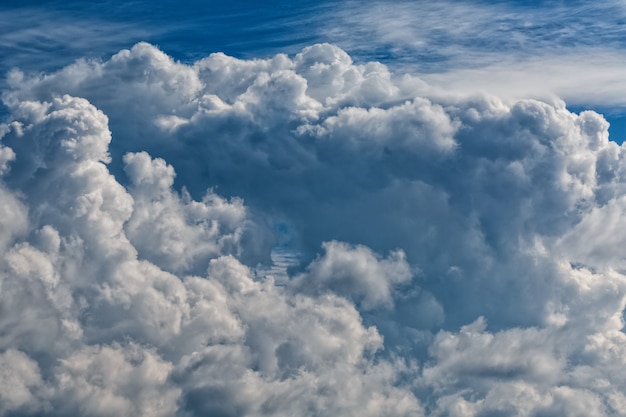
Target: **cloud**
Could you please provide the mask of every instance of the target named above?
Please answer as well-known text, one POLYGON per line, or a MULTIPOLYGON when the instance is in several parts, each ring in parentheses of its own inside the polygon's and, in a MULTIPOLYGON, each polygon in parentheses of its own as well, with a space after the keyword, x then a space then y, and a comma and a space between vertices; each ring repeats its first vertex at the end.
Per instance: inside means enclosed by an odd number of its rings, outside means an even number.
POLYGON ((558 277, 563 293, 560 306, 553 305, 552 321, 547 327, 515 328, 494 332, 487 331, 486 322, 481 318, 455 332, 440 332, 430 348, 431 361, 423 370, 424 381, 438 393, 433 415, 475 415, 503 413, 507 415, 589 415, 606 416, 619 415, 624 412, 622 391, 623 380, 610 368, 623 365, 623 310, 625 305, 623 276, 615 273, 596 274, 584 269, 573 269, 569 266, 563 266, 558 277))
POLYGON ((623 26, 619 23, 626 13, 621 1, 608 1, 601 4, 573 1, 566 4, 547 1, 529 4, 524 2, 443 1, 435 3, 423 1, 397 1, 392 8, 385 2, 373 0, 364 5, 349 1, 340 3, 319 23, 321 39, 329 39, 364 60, 380 60, 397 70, 420 75, 436 93, 493 94, 507 100, 560 97, 569 103, 592 108, 623 108, 625 104, 619 88, 624 61, 622 52, 623 26))
POLYGON ((10 411, 22 408, 32 412, 38 408, 38 401, 31 391, 39 388, 42 384, 42 380, 37 363, 21 352, 11 349, 7 349, 0 357, 0 375, 2 375, 2 384, 0 385, 2 404, 0 411, 3 415, 10 411))
POLYGON ((435 93, 419 79, 394 74, 380 63, 357 64, 345 51, 327 43, 307 47, 293 57, 280 54, 267 59, 242 60, 215 53, 189 66, 175 61, 152 45, 141 43, 104 61, 80 61, 51 74, 12 73, 2 97, 11 114, 2 127, 0 308, 0 371, 10 381, 0 413, 33 415, 347 415, 621 415, 624 411, 624 312, 626 289, 619 229, 624 208, 624 151, 608 139, 608 123, 596 112, 571 113, 562 101, 507 100, 486 96, 435 93))
POLYGON ((152 160, 146 152, 126 154, 124 158, 126 172, 130 181, 129 191, 134 200, 133 213, 125 227, 126 235, 137 250, 141 258, 146 259, 165 270, 176 273, 203 273, 206 268, 206 260, 225 253, 240 254, 241 239, 246 229, 246 210, 240 199, 229 202, 210 192, 205 195, 202 201, 193 201, 187 192, 180 196, 171 190, 174 178, 173 168, 167 165, 162 159, 152 160))
POLYGON ((402 251, 391 252, 386 259, 377 259, 376 255, 368 248, 363 246, 351 247, 341 242, 331 241, 322 245, 326 253, 323 257, 318 258, 309 265, 307 273, 294 277, 290 284, 299 292, 323 292, 328 290, 360 302, 363 309, 370 309, 376 307, 392 307, 394 287, 409 281, 412 274, 402 251))
POLYGON ((363 325, 359 313, 347 299, 331 294, 316 296, 293 294, 267 280, 254 280, 252 271, 231 255, 241 251, 240 232, 250 220, 241 201, 227 201, 209 192, 201 202, 171 189, 175 171, 161 159, 153 159, 146 153, 128 153, 124 159, 128 188, 123 187, 107 170, 109 133, 106 116, 85 100, 66 95, 47 102, 21 102, 13 113, 21 121, 8 127, 2 140, 15 146, 15 158, 5 176, 7 194, 29 206, 27 229, 20 235, 8 235, 7 249, 1 257, 2 311, 12 312, 2 317, 2 371, 8 386, 3 392, 2 413, 61 415, 81 413, 88 415, 193 415, 205 413, 271 415, 356 412, 362 415, 421 415, 419 403, 408 389, 395 385, 406 364, 375 359, 383 340, 375 328, 363 325))
POLYGON ((93 7, 78 7, 74 4, 52 8, 39 2, 5 3, 0 9, 0 17, 5 23, 0 30, 0 53, 5 56, 0 68, 3 78, 0 84, 5 88, 4 75, 11 69, 17 67, 34 71, 44 71, 57 70, 77 59, 85 57, 100 58, 106 54, 123 47, 128 41, 136 42, 147 37, 149 33, 147 29, 128 20, 128 14, 123 20, 111 21, 110 6, 103 2, 93 7), (97 10, 98 15, 92 14, 97 10))
POLYGON ((487 93, 497 95, 508 101, 529 98, 548 100, 558 97, 565 100, 572 105, 576 105, 598 109, 602 108, 623 109, 626 104, 622 96, 616 90, 616 86, 621 86, 622 81, 620 75, 625 63, 623 56, 619 50, 606 47, 582 46, 576 48, 566 48, 553 52, 538 52, 530 56, 503 55, 497 62, 485 62, 477 66, 452 66, 442 72, 424 73, 419 76, 432 87, 431 94, 447 94, 450 90, 462 95, 487 93))

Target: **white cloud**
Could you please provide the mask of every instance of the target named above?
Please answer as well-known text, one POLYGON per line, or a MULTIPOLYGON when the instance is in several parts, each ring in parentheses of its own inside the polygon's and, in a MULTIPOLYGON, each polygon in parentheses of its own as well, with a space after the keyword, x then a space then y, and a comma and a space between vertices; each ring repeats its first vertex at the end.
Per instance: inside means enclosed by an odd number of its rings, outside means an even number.
POLYGON ((619 232, 624 205, 624 149, 608 140, 607 122, 595 112, 571 113, 561 101, 508 101, 486 96, 467 98, 454 93, 420 96, 428 87, 410 78, 397 77, 379 63, 357 64, 340 48, 324 44, 306 48, 301 54, 246 61, 215 54, 188 67, 144 42, 103 62, 79 62, 52 74, 30 75, 14 72, 3 97, 11 117, 2 127, 0 304, 0 367, 9 382, 0 412, 33 415, 303 415, 621 415, 625 407, 623 310, 626 303, 626 284, 619 232), (289 236, 281 251, 301 254, 300 270, 275 280, 256 264, 267 259, 280 237, 271 232, 274 226, 289 236))
POLYGON ((156 353, 136 345, 131 344, 124 347, 116 345, 102 347, 98 346, 86 347, 73 353, 60 361, 59 365, 54 370, 54 385, 56 389, 55 395, 51 401, 56 415, 62 415, 82 413, 86 415, 107 416, 127 415, 158 416, 172 416, 176 411, 176 401, 181 391, 166 382, 172 367, 170 363, 164 362, 156 353))
POLYGON ((9 411, 21 408, 31 412, 37 409, 39 405, 35 393, 42 385, 42 378, 37 363, 22 352, 13 349, 9 349, 0 354, 0 374, 1 378, 0 389, 0 411, 3 415, 9 411))
POLYGON ((174 179, 174 170, 161 159, 152 160, 146 152, 124 155, 125 169, 130 181, 129 191, 134 201, 133 213, 125 226, 125 232, 141 257, 171 272, 200 274, 205 271, 209 260, 223 253, 240 254, 240 241, 245 229, 246 219, 246 211, 241 201, 236 199, 229 202, 210 192, 203 197, 203 201, 193 201, 185 191, 181 198, 171 190, 174 179))
POLYGON ((626 11, 621 1, 594 3, 577 1, 530 4, 523 2, 439 1, 396 1, 393 8, 383 1, 371 0, 366 3, 349 1, 339 3, 320 20, 319 37, 330 39, 354 55, 367 59, 381 59, 396 69, 419 75, 432 89, 428 94, 495 94, 506 100, 560 97, 570 103, 587 107, 624 108, 625 103, 622 93, 624 87, 622 74, 625 62, 622 54, 624 30, 621 23, 626 11))
POLYGON ((322 244, 325 254, 312 262, 308 267, 307 272, 293 278, 290 284, 298 291, 315 293, 329 291, 345 296, 359 302, 363 309, 370 309, 378 307, 392 307, 394 286, 407 283, 411 278, 410 268, 405 259, 405 254, 401 251, 391 252, 387 258, 381 260, 369 248, 362 246, 352 247, 340 242, 333 241, 322 244))
POLYGON ((383 340, 375 328, 364 326, 357 310, 348 300, 329 293, 318 296, 293 295, 270 280, 255 281, 249 268, 230 255, 241 253, 241 232, 251 220, 240 200, 227 201, 209 191, 201 202, 172 190, 174 170, 161 159, 153 159, 146 153, 130 153, 123 157, 129 182, 126 189, 109 172, 104 162, 109 160, 107 149, 111 137, 105 116, 85 100, 66 95, 47 103, 31 101, 16 105, 14 116, 20 120, 20 128, 7 129, 2 142, 12 144, 16 155, 6 175, 7 198, 22 199, 29 209, 26 229, 19 234, 7 234, 7 249, 0 260, 1 297, 2 321, 3 371, 12 388, 4 393, 2 413, 111 415, 130 414, 151 416, 219 412, 227 414, 286 415, 326 412, 367 414, 421 415, 419 403, 406 387, 396 385, 400 372, 411 371, 401 363, 375 359, 383 340))
POLYGON ((508 101, 512 101, 525 98, 552 99, 558 96, 573 105, 596 108, 612 108, 623 109, 626 105, 623 95, 619 93, 624 87, 621 75, 626 62, 621 51, 606 48, 583 47, 551 52, 538 52, 531 56, 502 55, 497 62, 487 62, 477 66, 460 67, 453 66, 440 72, 420 74, 420 78, 431 86, 428 94, 445 95, 452 91, 460 95, 487 93, 497 95, 508 101))

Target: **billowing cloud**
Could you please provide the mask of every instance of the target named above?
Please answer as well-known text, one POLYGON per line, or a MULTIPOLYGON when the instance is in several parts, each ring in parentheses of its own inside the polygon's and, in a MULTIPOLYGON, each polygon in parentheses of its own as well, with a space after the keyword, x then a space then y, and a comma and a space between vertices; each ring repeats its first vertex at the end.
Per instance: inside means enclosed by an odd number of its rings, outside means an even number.
POLYGON ((519 415, 621 415, 626 409, 622 321, 626 297, 621 238, 626 172, 623 148, 608 139, 608 123, 596 112, 571 113, 562 101, 503 101, 494 97, 434 93, 418 78, 395 75, 380 63, 355 64, 346 52, 327 43, 308 47, 294 57, 280 54, 268 59, 240 60, 218 53, 188 65, 176 62, 153 46, 143 42, 104 61, 80 61, 52 74, 11 73, 3 99, 11 114, 0 130, 1 206, 0 233, 0 413, 28 415, 211 415, 230 416, 345 415, 444 416, 519 415), (271 251, 276 259, 296 259, 283 277, 272 276, 271 251))
POLYGON ((344 295, 349 298, 353 297, 365 309, 370 309, 376 307, 392 307, 394 286, 405 283, 411 279, 410 267, 406 262, 404 253, 400 251, 393 252, 385 259, 377 259, 376 255, 369 249, 363 246, 352 248, 341 242, 331 241, 323 244, 325 255, 315 260, 309 265, 307 273, 296 276, 290 283, 299 292, 320 292, 329 291, 344 295))
POLYGON ((235 258, 244 245, 240 240, 250 221, 241 200, 227 201, 209 191, 200 202, 173 190, 173 167, 144 153, 128 153, 124 158, 128 188, 123 187, 107 170, 109 134, 106 116, 82 98, 65 96, 46 102, 24 102, 16 108, 20 121, 10 126, 4 139, 18 151, 7 177, 7 213, 19 219, 23 203, 29 207, 28 218, 8 224, 16 230, 2 257, 2 311, 2 335, 3 413, 114 415, 192 415, 208 413, 224 415, 289 415, 305 413, 338 413, 420 415, 420 405, 410 391, 394 384, 408 364, 374 360, 384 341, 374 327, 364 326, 357 310, 347 299, 331 294, 312 296, 292 294, 269 279, 256 281, 251 270, 235 258))

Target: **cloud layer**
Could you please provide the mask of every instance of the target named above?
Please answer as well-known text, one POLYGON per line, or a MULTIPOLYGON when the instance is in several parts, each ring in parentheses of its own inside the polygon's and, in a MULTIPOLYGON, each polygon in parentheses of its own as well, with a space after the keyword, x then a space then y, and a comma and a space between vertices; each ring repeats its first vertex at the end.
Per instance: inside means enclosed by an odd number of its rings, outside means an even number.
POLYGON ((104 61, 80 61, 55 73, 38 75, 11 72, 3 99, 11 114, 0 128, 0 250, 0 414, 5 415, 285 416, 364 415, 420 416, 557 415, 611 416, 626 413, 623 318, 626 290, 621 230, 626 208, 626 162, 623 148, 608 140, 608 122, 594 112, 571 113, 562 102, 519 101, 511 104, 494 97, 434 93, 419 78, 395 75, 380 63, 355 64, 346 52, 329 44, 312 45, 293 57, 280 54, 265 60, 240 60, 218 53, 189 65, 179 64, 150 44, 141 43, 104 61), (271 276, 270 252, 277 246, 286 254, 301 254, 287 277, 271 276))

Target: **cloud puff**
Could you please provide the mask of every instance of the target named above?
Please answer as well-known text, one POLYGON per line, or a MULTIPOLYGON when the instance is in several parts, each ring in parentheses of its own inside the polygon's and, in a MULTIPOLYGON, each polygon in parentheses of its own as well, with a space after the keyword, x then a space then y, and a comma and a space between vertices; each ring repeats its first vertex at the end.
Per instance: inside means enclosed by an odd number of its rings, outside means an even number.
POLYGON ((577 270, 564 265, 560 272, 560 283, 563 294, 559 305, 552 305, 551 323, 546 327, 512 328, 493 333, 488 331, 484 319, 480 318, 456 332, 440 332, 430 347, 431 361, 423 370, 424 382, 438 394, 432 415, 468 416, 496 414, 532 416, 537 415, 587 415, 606 416, 619 415, 624 412, 623 391, 624 381, 614 370, 623 366, 623 311, 626 304, 623 276, 615 273, 595 274, 587 270, 577 270))
POLYGON ((421 80, 397 76, 378 63, 356 64, 342 49, 325 44, 308 47, 293 58, 281 54, 265 60, 240 60, 216 53, 191 65, 180 64, 149 44, 142 43, 103 62, 83 60, 50 75, 11 73, 3 98, 11 116, 1 127, 2 200, 0 278, 0 371, 9 382, 0 412, 47 415, 365 415, 621 415, 624 411, 623 314, 626 290, 619 230, 624 210, 624 150, 608 139, 608 123, 595 112, 570 113, 563 103, 528 100, 510 103, 488 96, 429 95, 421 80), (299 253, 301 265, 292 265, 290 276, 274 281, 265 264, 278 241, 284 253, 299 253))
POLYGON ((391 252, 387 259, 379 259, 368 247, 360 246, 353 248, 341 242, 331 241, 323 244, 325 255, 313 261, 308 267, 307 273, 294 277, 290 283, 298 292, 323 292, 327 290, 349 297, 361 302, 362 308, 369 309, 376 307, 393 307, 393 287, 409 281, 412 274, 402 251, 391 252))

